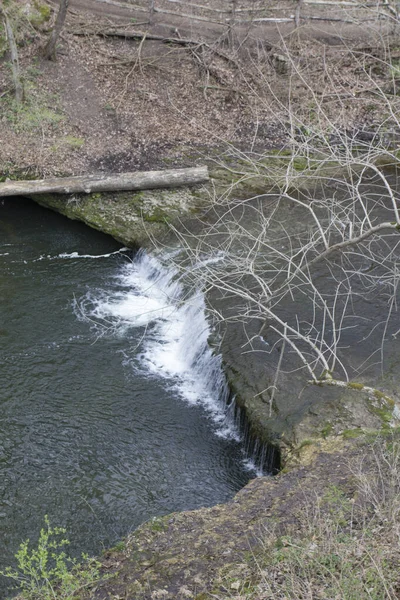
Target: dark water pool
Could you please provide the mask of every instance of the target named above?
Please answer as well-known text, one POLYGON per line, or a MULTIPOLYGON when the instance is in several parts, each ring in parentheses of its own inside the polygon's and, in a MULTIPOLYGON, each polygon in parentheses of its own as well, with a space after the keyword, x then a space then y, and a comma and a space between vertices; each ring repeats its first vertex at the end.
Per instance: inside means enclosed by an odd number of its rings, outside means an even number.
MULTIPOLYGON (((98 553, 152 516, 218 503, 228 499, 245 484, 251 475, 244 467, 239 443, 230 437, 219 435, 210 413, 197 403, 188 403, 170 379, 149 372, 136 358, 149 325, 107 330, 107 317, 95 326, 90 317, 80 318, 81 299, 93 294, 103 298, 118 284, 118 276, 129 260, 128 253, 118 252, 120 245, 108 237, 21 199, 6 199, 0 206, 0 569, 11 563, 22 539, 36 539, 46 513, 52 524, 66 526, 71 543, 71 553, 98 553)), ((5 594, 4 580, 0 589, 0 598, 5 594)))

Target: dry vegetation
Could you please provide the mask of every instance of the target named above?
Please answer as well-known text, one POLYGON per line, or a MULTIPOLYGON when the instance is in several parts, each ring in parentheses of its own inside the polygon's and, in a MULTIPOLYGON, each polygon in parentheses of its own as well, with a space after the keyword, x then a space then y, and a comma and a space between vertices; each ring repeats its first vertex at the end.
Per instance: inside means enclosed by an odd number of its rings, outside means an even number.
POLYGON ((374 129, 387 113, 381 93, 396 98, 399 57, 395 36, 370 22, 361 27, 351 23, 345 31, 323 21, 317 32, 306 23, 296 30, 291 24, 277 30, 276 24, 237 24, 232 41, 206 23, 172 22, 168 30, 168 15, 163 16, 164 22, 149 29, 143 16, 114 15, 112 6, 101 4, 102 10, 94 15, 84 11, 86 3, 73 2, 59 45, 57 64, 40 58, 40 49, 45 43, 54 15, 45 2, 36 2, 32 6, 22 2, 9 16, 16 30, 25 92, 25 103, 18 107, 14 101, 4 31, 1 35, 0 106, 1 139, 0 160, 3 173, 24 170, 44 175, 52 173, 80 173, 90 170, 114 171, 160 164, 164 158, 177 164, 191 164, 200 154, 207 155, 211 147, 220 148, 227 142, 245 148, 267 149, 285 146, 290 135, 287 108, 305 122, 317 119, 317 104, 323 102, 325 114, 339 127, 353 131, 374 129), (134 34, 140 31, 146 35, 141 39, 115 37, 112 32, 134 34), (172 40, 169 44, 153 38, 161 35, 172 40), (190 40, 188 44, 176 43, 182 38, 190 40))
POLYGON ((293 514, 296 523, 283 526, 278 522, 267 522, 264 530, 260 532, 260 546, 253 553, 248 565, 238 565, 238 572, 225 574, 219 582, 227 592, 211 596, 218 599, 251 600, 369 600, 398 599, 400 592, 399 572, 400 562, 399 546, 400 538, 399 520, 400 516, 400 447, 398 439, 392 438, 385 441, 381 440, 373 444, 371 453, 350 466, 354 478, 351 493, 344 488, 332 485, 321 498, 316 494, 314 500, 309 499, 301 509, 293 514))

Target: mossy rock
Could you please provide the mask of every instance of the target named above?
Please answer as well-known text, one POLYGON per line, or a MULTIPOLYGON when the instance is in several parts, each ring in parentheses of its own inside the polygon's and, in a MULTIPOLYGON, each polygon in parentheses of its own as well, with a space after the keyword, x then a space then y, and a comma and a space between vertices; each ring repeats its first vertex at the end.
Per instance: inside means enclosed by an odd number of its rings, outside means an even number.
POLYGON ((77 194, 70 196, 43 194, 31 196, 33 200, 46 207, 61 213, 71 219, 79 220, 94 228, 112 236, 118 241, 129 247, 145 247, 151 244, 151 240, 164 238, 170 231, 170 224, 192 217, 202 211, 204 206, 208 201, 198 188, 194 188, 198 194, 194 196, 191 188, 177 188, 169 190, 147 190, 135 192, 118 192, 83 194, 77 194))

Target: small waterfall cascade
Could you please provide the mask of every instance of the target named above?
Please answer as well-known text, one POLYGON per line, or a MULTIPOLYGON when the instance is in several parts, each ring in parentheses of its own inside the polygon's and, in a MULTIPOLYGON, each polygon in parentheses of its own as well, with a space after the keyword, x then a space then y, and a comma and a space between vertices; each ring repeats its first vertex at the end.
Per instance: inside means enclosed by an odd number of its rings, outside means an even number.
POLYGON ((135 368, 145 369, 149 376, 163 377, 179 396, 189 404, 202 406, 213 422, 216 435, 242 442, 243 460, 248 468, 259 475, 276 472, 279 464, 278 451, 271 446, 265 446, 250 436, 248 423, 235 402, 223 373, 221 357, 209 347, 210 325, 207 319, 204 295, 198 290, 188 292, 176 268, 168 265, 168 255, 161 259, 141 251, 131 261, 123 265, 112 288, 108 290, 91 291, 75 305, 75 310, 78 318, 88 319, 100 334, 111 332, 117 335, 126 335, 130 328, 144 327, 141 345, 124 358, 135 368))

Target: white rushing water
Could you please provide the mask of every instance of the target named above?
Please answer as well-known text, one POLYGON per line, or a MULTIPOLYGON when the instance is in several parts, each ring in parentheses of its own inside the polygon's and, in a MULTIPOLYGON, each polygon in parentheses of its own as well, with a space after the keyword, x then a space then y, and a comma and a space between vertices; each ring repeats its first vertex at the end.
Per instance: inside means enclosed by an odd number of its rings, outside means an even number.
POLYGON ((35 262, 45 260, 68 259, 97 259, 108 258, 111 256, 123 253, 130 249, 124 247, 116 251, 104 254, 96 255, 84 254, 80 254, 76 251, 71 253, 62 253, 56 256, 42 255, 38 258, 33 261, 35 262))
MULTIPOLYGON (((132 328, 144 328, 141 343, 127 354, 126 361, 150 375, 164 378, 179 396, 191 405, 200 405, 205 409, 215 425, 215 433, 219 436, 244 442, 244 461, 247 468, 261 476, 265 456, 256 443, 254 448, 247 436, 239 434, 240 420, 233 401, 229 404, 229 389, 223 372, 221 356, 213 352, 208 343, 210 328, 206 315, 205 299, 201 291, 187 292, 175 268, 168 264, 168 257, 163 257, 163 262, 144 252, 139 252, 132 261, 122 266, 112 285, 107 289, 91 291, 74 306, 78 318, 88 319, 100 334, 110 332, 114 335, 124 335, 132 328)), ((68 258, 80 258, 74 252, 68 258)), ((215 257, 207 260, 219 260, 215 257)), ((65 254, 59 258, 66 258, 65 254)))
POLYGON ((132 328, 145 327, 141 345, 136 354, 140 365, 148 374, 165 378, 181 398, 190 404, 201 404, 215 423, 217 435, 238 440, 240 437, 231 414, 227 407, 229 391, 222 369, 220 356, 213 353, 208 344, 210 329, 206 316, 204 296, 201 292, 187 294, 174 267, 166 267, 156 258, 141 251, 133 261, 123 265, 113 287, 96 293, 90 292, 77 305, 77 315, 88 319, 98 327, 122 335, 132 328))

